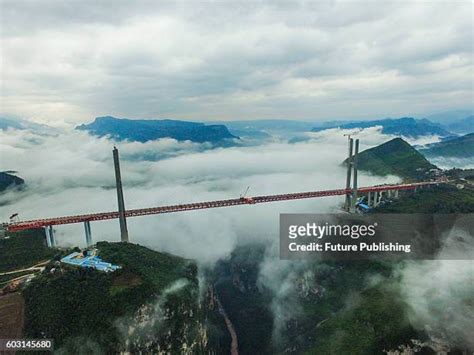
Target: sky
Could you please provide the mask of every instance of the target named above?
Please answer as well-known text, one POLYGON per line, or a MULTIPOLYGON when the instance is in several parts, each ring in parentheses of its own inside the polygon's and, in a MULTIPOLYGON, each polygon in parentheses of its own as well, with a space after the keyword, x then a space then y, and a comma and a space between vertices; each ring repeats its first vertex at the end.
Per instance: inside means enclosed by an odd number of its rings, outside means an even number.
POLYGON ((136 118, 172 118, 204 121, 279 118, 318 121, 329 119, 394 117, 431 113, 451 109, 470 108, 473 100, 473 2, 403 1, 366 2, 358 1, 257 1, 175 2, 107 0, 103 1, 1 0, 1 115, 9 117, 24 118, 55 126, 72 126, 105 115, 136 118))

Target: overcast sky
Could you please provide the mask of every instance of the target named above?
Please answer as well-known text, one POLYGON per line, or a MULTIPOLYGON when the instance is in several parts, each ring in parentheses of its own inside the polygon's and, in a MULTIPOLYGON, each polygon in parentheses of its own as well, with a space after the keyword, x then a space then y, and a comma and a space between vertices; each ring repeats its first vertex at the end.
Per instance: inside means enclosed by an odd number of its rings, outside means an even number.
POLYGON ((49 1, 1 0, 1 113, 6 116, 26 118, 54 125, 74 124, 91 121, 96 116, 181 118, 194 120, 280 118, 312 120, 339 118, 369 118, 421 114, 452 109, 469 108, 473 99, 473 6, 471 1, 463 2, 317 2, 234 1, 230 2, 183 2, 176 4, 154 1, 95 1, 89 0, 49 1))

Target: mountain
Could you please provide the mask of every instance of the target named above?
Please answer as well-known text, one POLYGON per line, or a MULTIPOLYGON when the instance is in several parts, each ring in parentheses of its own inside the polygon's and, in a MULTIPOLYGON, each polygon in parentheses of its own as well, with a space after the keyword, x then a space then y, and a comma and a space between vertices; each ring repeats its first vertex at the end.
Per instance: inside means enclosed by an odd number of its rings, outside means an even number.
POLYGON ((429 157, 444 157, 467 158, 474 158, 474 133, 470 133, 460 137, 454 138, 449 140, 431 144, 425 148, 419 149, 423 154, 429 157))
POLYGON ((30 130, 40 134, 46 134, 56 133, 57 129, 46 125, 37 123, 22 119, 15 119, 3 117, 0 117, 0 130, 14 129, 17 130, 30 130))
POLYGON ((450 124, 451 122, 458 121, 466 117, 473 115, 473 109, 461 109, 459 110, 453 110, 435 113, 427 116, 425 118, 433 122, 444 124, 450 124))
POLYGON ((24 129, 24 127, 22 123, 16 120, 3 117, 0 117, 0 130, 5 130, 10 128, 15 129, 20 129, 18 130, 24 129))
POLYGON ((101 136, 110 136, 115 139, 120 140, 128 140, 132 141, 145 142, 162 138, 173 138, 179 141, 191 141, 201 143, 205 142, 218 143, 238 138, 230 133, 225 125, 206 125, 202 123, 165 119, 161 120, 123 119, 108 116, 106 117, 97 117, 93 123, 80 125, 75 129, 85 130, 94 135, 101 136))
POLYGON ((364 151, 359 154, 358 166, 360 170, 368 171, 376 175, 395 175, 407 179, 415 179, 422 178, 427 171, 437 167, 432 164, 420 153, 407 142, 400 138, 395 138, 376 147, 364 151))
POLYGON ((314 128, 314 123, 301 121, 278 119, 265 119, 261 120, 230 121, 214 121, 209 123, 216 124, 225 124, 231 133, 240 137, 252 139, 267 139, 274 135, 287 138, 294 135, 296 133, 309 132, 313 126, 314 128))
POLYGON ((450 131, 457 133, 474 133, 474 115, 472 115, 456 121, 455 121, 451 123, 448 123, 443 126, 450 131))
POLYGON ((157 252, 136 244, 99 242, 96 247, 102 260, 121 266, 119 270, 108 273, 51 262, 43 273, 34 278, 22 292, 25 304, 25 318, 24 337, 54 339, 55 350, 64 354, 120 353, 223 353, 230 347, 224 321, 218 310, 215 300, 204 291, 200 294, 196 264, 192 261, 168 254, 157 252), (219 335, 219 342, 214 340, 219 335))
POLYGON ((442 185, 421 190, 414 194, 408 194, 401 199, 397 199, 387 204, 383 204, 373 209, 373 213, 430 213, 437 214, 460 213, 474 213, 474 189, 470 188, 459 189, 451 185, 444 184, 442 185))
POLYGON ((397 119, 391 119, 391 118, 379 120, 350 122, 342 124, 335 124, 334 126, 318 127, 313 128, 312 131, 315 132, 321 131, 330 128, 338 128, 345 129, 366 128, 378 126, 382 126, 382 133, 415 138, 422 136, 436 135, 439 136, 449 136, 451 133, 439 125, 432 122, 426 119, 416 119, 409 117, 404 117, 397 119))
POLYGON ((0 172, 0 191, 4 191, 8 188, 14 187, 18 187, 24 184, 24 180, 14 175, 12 175, 12 172, 0 172))

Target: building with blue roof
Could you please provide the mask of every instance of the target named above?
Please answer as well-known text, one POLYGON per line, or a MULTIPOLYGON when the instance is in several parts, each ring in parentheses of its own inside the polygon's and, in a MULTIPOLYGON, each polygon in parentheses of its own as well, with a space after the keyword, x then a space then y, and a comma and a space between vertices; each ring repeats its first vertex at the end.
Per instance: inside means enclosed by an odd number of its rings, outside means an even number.
POLYGON ((91 251, 83 252, 74 252, 62 258, 61 261, 63 263, 75 266, 87 268, 92 268, 101 271, 108 272, 112 272, 116 270, 121 268, 121 267, 108 262, 104 262, 100 257, 96 255, 96 249, 91 251))

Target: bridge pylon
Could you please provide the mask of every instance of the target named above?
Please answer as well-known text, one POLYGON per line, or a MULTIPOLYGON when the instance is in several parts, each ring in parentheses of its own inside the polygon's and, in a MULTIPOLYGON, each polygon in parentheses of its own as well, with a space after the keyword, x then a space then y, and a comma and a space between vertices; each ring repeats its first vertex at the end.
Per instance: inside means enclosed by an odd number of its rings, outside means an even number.
POLYGON ((119 157, 118 149, 114 146, 113 153, 115 171, 116 183, 118 205, 119 219, 120 228, 121 234, 121 242, 129 242, 128 230, 126 221, 124 199, 122 185, 119 157))
POLYGON ((52 248, 56 247, 56 242, 54 234, 53 226, 51 225, 44 227, 46 238, 47 246, 52 248))
MULTIPOLYGON (((346 190, 350 190, 351 188, 352 171, 353 157, 353 139, 348 134, 348 150, 347 167, 346 186, 346 190)), ((345 204, 345 211, 349 211, 351 204, 351 194, 349 191, 346 195, 345 204)))

